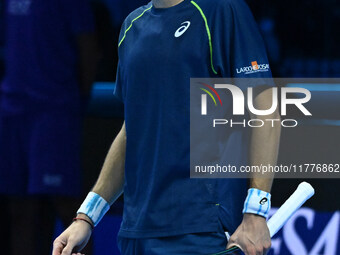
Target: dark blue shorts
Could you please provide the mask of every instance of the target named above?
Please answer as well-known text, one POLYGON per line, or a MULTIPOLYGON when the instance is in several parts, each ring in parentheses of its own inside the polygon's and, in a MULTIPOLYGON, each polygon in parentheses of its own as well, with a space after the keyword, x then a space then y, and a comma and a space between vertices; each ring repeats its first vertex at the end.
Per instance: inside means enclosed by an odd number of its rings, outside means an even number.
POLYGON ((122 255, 164 255, 168 254, 185 255, 206 255, 213 254, 225 250, 227 243, 227 239, 224 232, 222 227, 215 232, 207 233, 197 233, 174 236, 170 237, 154 238, 141 238, 137 239, 118 237, 118 244, 121 254, 122 255))
POLYGON ((81 116, 74 113, 69 113, 65 111, 42 111, 38 113, 26 113, 11 115, 0 115, 0 193, 11 195, 54 195, 77 196, 80 192, 80 152, 81 116))

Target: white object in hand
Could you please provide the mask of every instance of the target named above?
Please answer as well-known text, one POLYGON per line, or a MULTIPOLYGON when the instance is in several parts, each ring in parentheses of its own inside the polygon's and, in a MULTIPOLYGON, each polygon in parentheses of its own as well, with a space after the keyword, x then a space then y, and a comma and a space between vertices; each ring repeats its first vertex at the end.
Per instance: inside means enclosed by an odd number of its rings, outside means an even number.
POLYGON ((315 192, 313 187, 308 183, 306 182, 301 182, 295 192, 288 198, 285 202, 277 211, 268 221, 267 223, 271 237, 273 237, 291 217, 309 198, 313 196, 315 192))

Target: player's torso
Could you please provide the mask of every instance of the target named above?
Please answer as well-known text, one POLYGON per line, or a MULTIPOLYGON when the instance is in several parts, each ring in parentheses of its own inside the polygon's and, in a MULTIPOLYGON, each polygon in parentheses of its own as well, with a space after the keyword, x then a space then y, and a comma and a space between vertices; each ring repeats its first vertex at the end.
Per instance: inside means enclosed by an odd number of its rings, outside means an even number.
POLYGON ((186 1, 182 6, 176 6, 177 10, 158 10, 153 8, 146 10, 143 16, 134 21, 131 28, 126 32, 125 37, 119 48, 122 67, 126 78, 126 86, 123 95, 128 102, 138 103, 144 103, 157 98, 161 98, 171 105, 184 105, 180 98, 186 98, 189 94, 190 77, 211 77, 212 73, 210 65, 209 39, 208 38, 204 20, 199 12, 191 3, 186 1), (178 97, 179 93, 183 96, 178 97))
POLYGON ((215 74, 212 64, 212 50, 217 54, 221 51, 216 44, 213 50, 210 42, 214 39, 214 25, 212 19, 214 9, 209 7, 213 0, 196 0, 198 7, 194 5, 192 1, 186 0, 180 4, 170 9, 160 10, 153 9, 151 4, 138 10, 125 21, 120 38, 119 53, 120 60, 119 69, 119 82, 125 107, 125 118, 127 137, 127 143, 125 167, 124 206, 124 219, 120 235, 133 238, 149 235, 159 235, 158 230, 174 234, 179 233, 178 229, 185 229, 190 232, 197 227, 202 231, 210 231, 218 226, 217 217, 218 212, 217 199, 218 184, 215 180, 189 179, 190 149, 190 111, 189 107, 190 97, 190 78, 215 77, 219 76, 219 68, 215 74), (194 226, 192 219, 198 222, 200 226, 194 226), (198 6, 204 2, 204 6, 198 6), (142 233, 137 232, 142 229, 142 233))
MULTIPOLYGON (((189 180, 189 111, 190 77, 209 77, 213 75, 211 70, 210 59, 209 43, 204 20, 199 12, 188 0, 175 7, 165 10, 154 10, 150 5, 137 13, 124 24, 119 46, 120 68, 120 73, 123 77, 122 95, 125 105, 125 117, 127 137, 127 150, 124 193, 126 197, 125 204, 125 226, 131 227, 134 223, 132 217, 135 209, 143 207, 157 218, 161 217, 160 212, 164 210, 168 211, 169 219, 177 219, 178 211, 171 212, 167 209, 170 204, 186 205, 199 202, 191 200, 194 196, 202 203, 212 205, 210 195, 203 183, 196 185, 189 180), (181 196, 184 192, 188 196, 181 196)), ((143 224, 151 224, 148 219, 143 224)))

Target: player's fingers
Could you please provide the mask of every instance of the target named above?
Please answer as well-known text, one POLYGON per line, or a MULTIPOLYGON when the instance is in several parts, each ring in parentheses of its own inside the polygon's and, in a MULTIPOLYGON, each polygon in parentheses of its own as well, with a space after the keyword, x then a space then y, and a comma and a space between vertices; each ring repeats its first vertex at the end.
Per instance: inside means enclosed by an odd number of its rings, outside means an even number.
POLYGON ((263 246, 266 251, 268 251, 271 247, 271 240, 268 240, 264 242, 263 246))
POLYGON ((263 254, 266 255, 269 251, 271 247, 271 241, 266 241, 265 243, 264 241, 263 248, 264 246, 264 250, 263 254))
POLYGON ((61 254, 62 255, 71 255, 74 247, 76 245, 72 244, 74 243, 69 241, 65 248, 63 250, 61 254))
POLYGON ((227 249, 234 248, 232 247, 237 247, 243 251, 242 247, 239 245, 235 243, 231 243, 233 244, 228 245, 230 244, 227 245, 227 249))
POLYGON ((269 250, 271 246, 271 242, 269 241, 263 241, 265 242, 256 245, 255 247, 256 255, 266 255, 269 250))
POLYGON ((241 249, 243 252, 242 246, 241 248, 241 244, 240 246, 236 241, 235 239, 234 241, 233 235, 229 240, 228 244, 227 245, 227 249, 231 248, 236 246, 237 247, 241 249))
POLYGON ((252 245, 247 245, 249 246, 245 247, 243 251, 244 251, 245 255, 263 255, 262 253, 258 253, 257 249, 252 245))
POLYGON ((61 255, 62 251, 64 247, 64 244, 60 241, 56 240, 55 242, 54 240, 53 247, 52 255, 61 255))
POLYGON ((258 245, 255 247, 256 255, 264 255, 264 251, 265 253, 263 246, 262 245, 258 245))
POLYGON ((231 248, 236 246, 237 247, 246 255, 257 255, 256 250, 253 244, 249 243, 250 242, 245 243, 244 241, 238 240, 240 239, 234 236, 231 236, 227 245, 227 249, 231 248))

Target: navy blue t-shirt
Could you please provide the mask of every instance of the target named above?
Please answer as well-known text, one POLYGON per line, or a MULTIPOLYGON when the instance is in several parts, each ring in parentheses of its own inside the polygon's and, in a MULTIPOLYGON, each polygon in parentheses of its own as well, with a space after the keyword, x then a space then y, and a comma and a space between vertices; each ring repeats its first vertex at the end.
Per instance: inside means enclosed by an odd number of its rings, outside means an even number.
MULTIPOLYGON (((190 78, 217 77, 271 77, 270 71, 249 73, 239 71, 242 67, 249 66, 255 61, 260 64, 268 64, 263 42, 250 10, 242 0, 185 0, 174 7, 163 9, 154 8, 151 3, 138 9, 129 15, 123 24, 119 44, 119 63, 115 95, 124 102, 127 140, 124 195, 125 201, 123 220, 119 236, 134 238, 177 235, 187 233, 216 231, 221 223, 228 231, 233 232, 241 222, 243 202, 246 196, 247 186, 247 179, 190 179, 189 163, 190 157, 190 123, 189 102, 190 78)), ((242 143, 240 153, 246 155, 247 146, 244 134, 240 133, 231 137, 235 146, 242 143)), ((244 156, 239 160, 247 161, 244 156)))
POLYGON ((21 111, 36 104, 40 107, 57 106, 62 106, 66 109, 79 105, 78 64, 78 57, 76 36, 83 33, 94 33, 94 21, 89 2, 85 0, 5 0, 6 31, 6 49, 5 53, 6 67, 5 77, 0 87, 3 94, 2 107, 4 111, 21 111))

